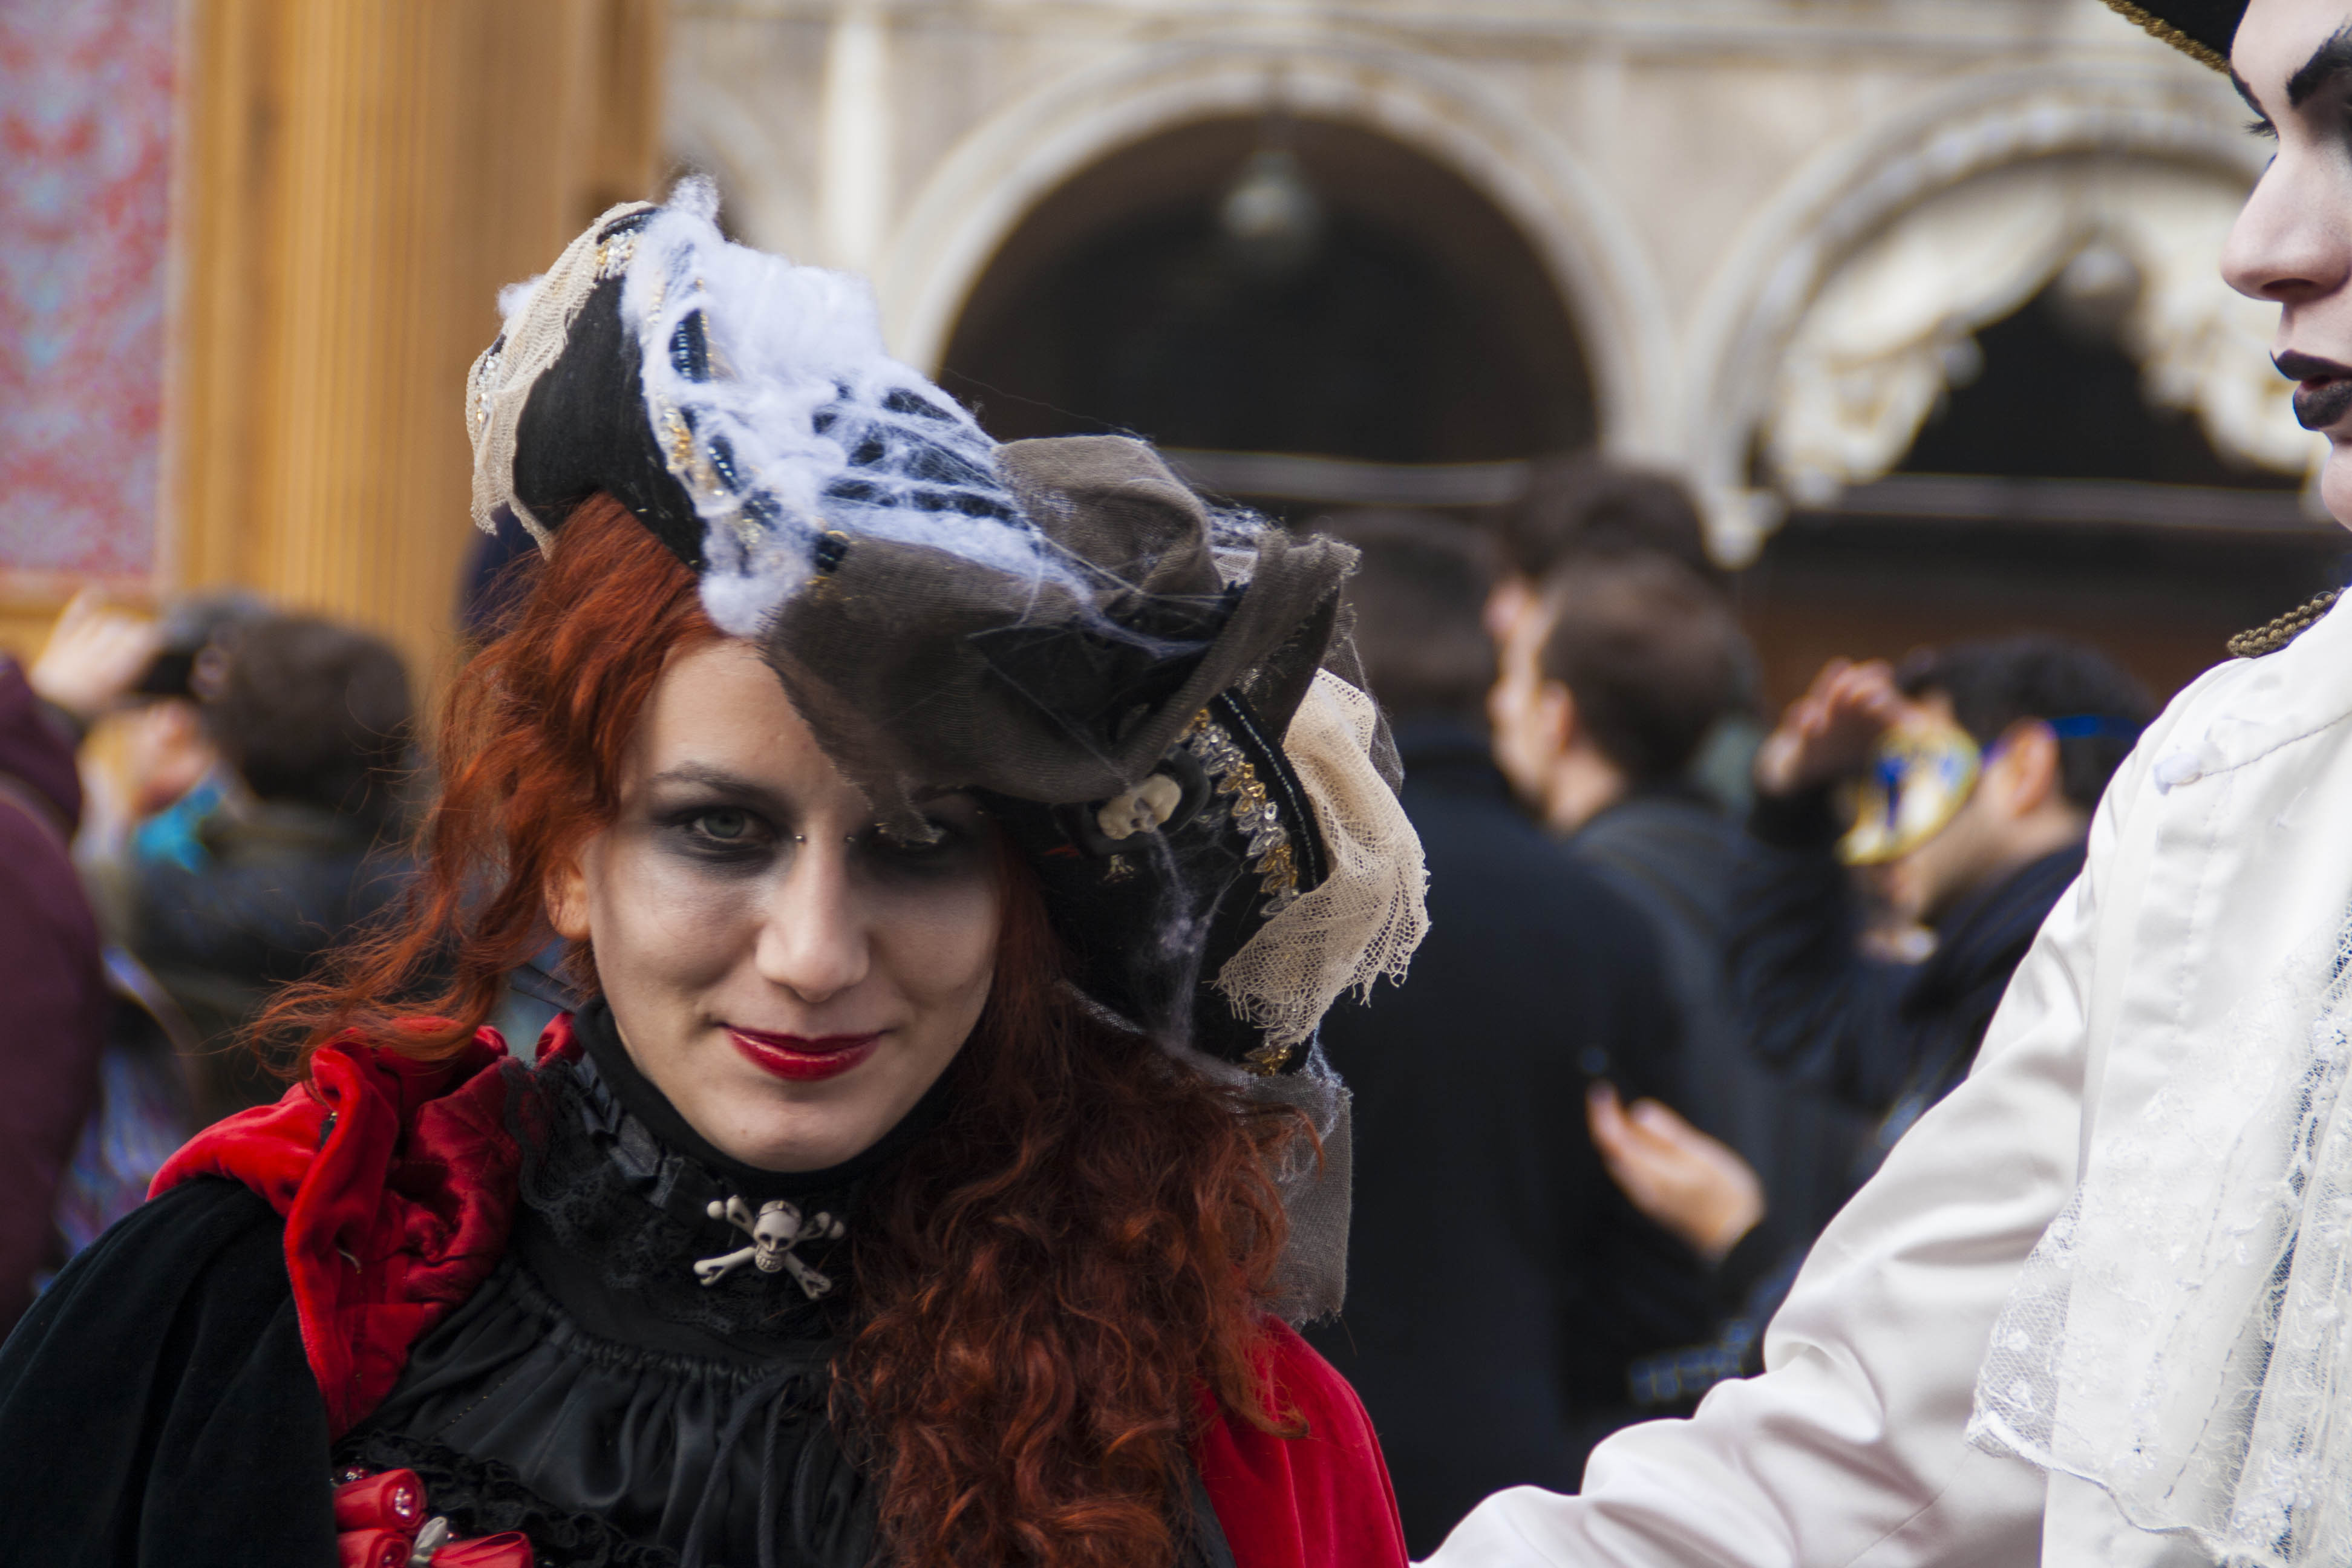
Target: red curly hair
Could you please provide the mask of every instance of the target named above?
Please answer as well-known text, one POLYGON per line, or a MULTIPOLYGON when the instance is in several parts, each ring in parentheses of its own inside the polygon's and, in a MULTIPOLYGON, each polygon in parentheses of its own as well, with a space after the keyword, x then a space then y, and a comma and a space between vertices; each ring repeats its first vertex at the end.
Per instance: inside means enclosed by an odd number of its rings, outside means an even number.
MULTIPOLYGON (((1043 1568, 1163 1568, 1176 1560, 1201 1396, 1265 1431, 1289 1430, 1261 1395, 1262 1312, 1284 1231, 1270 1165, 1297 1120, 1248 1107, 1139 1039, 1090 1017, 1066 985, 1034 876, 1009 852, 1003 857, 1003 921, 990 1001, 959 1059, 951 1112, 875 1191, 855 1251, 857 1320, 835 1363, 835 1419, 877 1486, 886 1549, 901 1568, 999 1563, 1043 1568)), ((547 941, 543 896, 553 873, 617 813, 621 757, 669 657, 722 636, 702 613, 694 576, 615 500, 597 495, 574 510, 550 559, 533 565, 508 626, 458 676, 437 735, 443 792, 417 836, 418 882, 401 923, 344 950, 316 980, 279 994, 257 1033, 309 1054, 343 1030, 415 1057, 454 1053, 493 1013, 506 975, 547 941)), ((574 977, 593 987, 593 959, 574 977)))

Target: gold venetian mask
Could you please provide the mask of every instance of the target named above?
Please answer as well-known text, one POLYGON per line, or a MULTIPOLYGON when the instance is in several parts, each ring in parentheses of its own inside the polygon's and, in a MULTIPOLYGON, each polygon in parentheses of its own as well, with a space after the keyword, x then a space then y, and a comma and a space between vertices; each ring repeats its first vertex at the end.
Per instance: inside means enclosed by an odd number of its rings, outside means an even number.
POLYGON ((1966 731, 1948 724, 1921 723, 1888 731, 1874 750, 1866 773, 1853 787, 1853 824, 1838 846, 1840 857, 1848 865, 1877 865, 1900 858, 1940 832, 1965 805, 1978 780, 1981 763, 1980 749, 1966 731))

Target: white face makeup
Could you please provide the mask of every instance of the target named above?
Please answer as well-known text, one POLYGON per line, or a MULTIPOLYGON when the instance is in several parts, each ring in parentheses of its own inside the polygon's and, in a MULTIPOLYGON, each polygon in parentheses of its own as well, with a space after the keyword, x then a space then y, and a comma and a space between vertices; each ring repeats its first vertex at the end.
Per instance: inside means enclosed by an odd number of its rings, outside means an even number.
POLYGON ((2231 72, 2263 133, 2275 138, 2276 152, 2231 231, 2221 262, 2226 279, 2239 291, 2283 307, 2273 353, 2283 373, 2297 380, 2296 416, 2307 427, 2326 433, 2332 445, 2320 486, 2328 510, 2339 521, 2352 523, 2352 5, 2344 0, 2252 0, 2233 43, 2231 72))
POLYGON ((877 832, 863 795, 838 774, 751 646, 730 639, 673 657, 650 699, 622 768, 618 817, 588 843, 550 897, 551 918, 562 936, 592 942, 601 984, 631 1059, 695 1130, 724 1153, 763 1170, 820 1170, 869 1149, 915 1105, 962 1048, 990 993, 1001 917, 992 827, 974 802, 953 795, 924 808, 943 834, 936 846, 898 843, 877 832))

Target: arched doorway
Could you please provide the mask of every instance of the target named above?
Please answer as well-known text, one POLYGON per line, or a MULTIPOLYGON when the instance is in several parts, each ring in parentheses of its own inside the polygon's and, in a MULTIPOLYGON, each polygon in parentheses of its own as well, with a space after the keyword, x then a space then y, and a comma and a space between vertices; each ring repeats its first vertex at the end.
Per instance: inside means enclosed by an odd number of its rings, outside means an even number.
POLYGON ((1886 474, 1793 511, 1748 574, 1748 605, 1775 697, 1792 696, 1830 655, 1895 657, 1912 646, 2015 630, 2056 630, 2104 646, 2164 697, 2221 657, 2223 640, 2343 580, 2345 535, 2299 500, 2300 477, 2261 466, 2216 440, 2199 413, 2152 397, 2147 367, 2119 318, 2145 284, 2120 256, 2094 246, 2014 310, 1962 339, 1946 384, 1886 474))
POLYGON ((943 357, 943 380, 1000 438, 1120 429, 1205 456, 1194 470, 1216 482, 1218 454, 1276 454, 1322 460, 1284 468, 1260 464, 1217 488, 1276 501, 1367 500, 1368 465, 1458 465, 1504 461, 1590 443, 1595 427, 1591 384, 1577 333, 1545 268, 1519 229, 1455 173, 1384 136, 1335 121, 1249 117, 1199 121, 1125 147, 1069 179, 1038 204, 1002 246, 970 296, 943 357), (1318 484, 1356 489, 1318 498, 1318 484))

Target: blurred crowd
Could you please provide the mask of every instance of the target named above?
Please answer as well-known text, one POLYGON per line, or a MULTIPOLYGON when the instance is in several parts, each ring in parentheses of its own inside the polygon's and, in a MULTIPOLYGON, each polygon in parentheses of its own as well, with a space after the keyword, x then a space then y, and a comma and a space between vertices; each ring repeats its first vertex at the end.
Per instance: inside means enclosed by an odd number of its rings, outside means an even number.
MULTIPOLYGON (((1349 594, 1357 642, 1407 769, 1402 798, 1427 855, 1431 933, 1404 984, 1334 1011, 1323 1038, 1355 1095, 1355 1208, 1347 1309, 1309 1335, 1361 1394, 1385 1444, 1412 1550, 1425 1554, 1480 1498, 1515 1483, 1574 1490, 1591 1444, 1624 1423, 1687 1411, 1713 1384, 1759 1369, 1764 1328, 1816 1235, 1906 1129, 1965 1075, 2012 969, 2081 863, 2092 805, 2153 709, 2133 679, 2087 646, 2026 636, 1921 649, 1901 663, 1832 661, 1780 716, 1763 713, 1758 664, 1687 493, 1669 477, 1587 457, 1559 460, 1490 528, 1416 513, 1351 512, 1313 523, 1361 552, 1349 594)), ((13 1001, 0 1119, 0 1332, 69 1254, 140 1201, 156 1167, 194 1129, 283 1091, 246 1036, 273 991, 398 905, 422 781, 408 676, 394 648, 370 634, 227 594, 184 598, 152 616, 78 599, 28 668, 0 659, 0 973, 13 1001)), ((479 637, 496 620, 509 540, 470 567, 462 630, 479 637)), ((509 1033, 527 1039, 564 998, 547 975, 518 977, 509 1033)))
POLYGON ((1621 1425, 1688 1411, 1714 1383, 1760 1370, 1762 1332, 1815 1237, 1910 1125, 1965 1076, 2011 973, 2082 862, 2092 807, 2154 709, 2140 685, 2099 651, 2059 637, 2027 636, 1919 649, 1901 663, 1832 661, 1777 721, 1761 714, 1758 668, 1687 493, 1673 479, 1587 457, 1551 465, 1496 528, 1444 527, 1425 516, 1357 512, 1318 523, 1362 552, 1350 589, 1357 642, 1403 758, 1403 802, 1426 850, 1431 931, 1402 986, 1333 1010, 1323 1039, 1355 1095, 1355 1205, 1346 1310, 1308 1335, 1359 1390, 1383 1440, 1412 1552, 1422 1556, 1482 1497, 1518 1483, 1576 1490, 1590 1447, 1621 1425))
POLYGON ((285 1086, 242 1037, 273 991, 393 906, 404 882, 404 840, 415 777, 411 684, 399 654, 375 636, 232 594, 192 596, 145 616, 86 595, 69 605, 29 668, 0 658, 0 981, 11 996, 6 1097, 0 1097, 0 1331, 68 1257, 140 1202, 162 1162, 199 1126, 281 1094, 285 1086))

